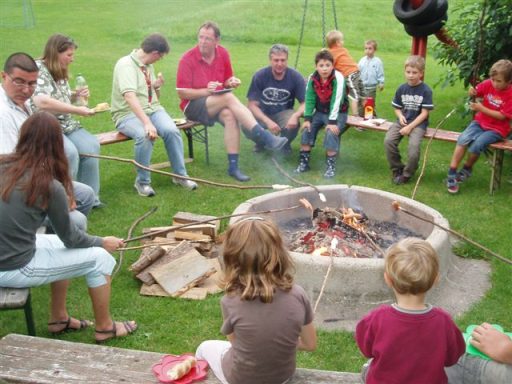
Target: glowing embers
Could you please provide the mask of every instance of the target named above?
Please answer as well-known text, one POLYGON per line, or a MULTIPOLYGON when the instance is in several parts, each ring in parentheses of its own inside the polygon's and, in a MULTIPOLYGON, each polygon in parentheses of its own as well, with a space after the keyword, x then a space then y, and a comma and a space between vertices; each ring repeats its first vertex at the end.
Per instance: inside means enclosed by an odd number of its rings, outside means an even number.
POLYGON ((320 256, 328 256, 362 258, 369 258, 382 257, 385 250, 393 243, 402 238, 410 236, 421 237, 417 234, 392 222, 381 222, 369 219, 365 213, 360 210, 349 208, 341 208, 337 209, 327 207, 313 210, 313 219, 293 219, 282 227, 288 242, 288 248, 292 251, 320 256), (338 240, 335 247, 332 246, 334 239, 338 240))

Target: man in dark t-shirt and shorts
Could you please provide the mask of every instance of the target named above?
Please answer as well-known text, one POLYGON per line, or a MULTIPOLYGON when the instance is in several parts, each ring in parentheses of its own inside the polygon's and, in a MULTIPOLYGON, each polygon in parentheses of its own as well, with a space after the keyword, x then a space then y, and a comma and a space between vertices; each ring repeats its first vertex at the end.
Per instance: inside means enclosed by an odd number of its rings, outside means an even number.
MULTIPOLYGON (((291 154, 290 144, 297 135, 300 126, 299 121, 304 112, 305 90, 305 82, 303 76, 297 71, 288 67, 288 47, 282 44, 274 44, 269 51, 269 66, 261 69, 254 74, 247 94, 248 102, 248 107, 261 125, 272 132, 288 139, 288 143, 281 150, 286 154, 291 154), (300 104, 295 112, 293 108, 296 99, 300 104)), ((256 143, 254 150, 258 153, 264 149, 256 143)))

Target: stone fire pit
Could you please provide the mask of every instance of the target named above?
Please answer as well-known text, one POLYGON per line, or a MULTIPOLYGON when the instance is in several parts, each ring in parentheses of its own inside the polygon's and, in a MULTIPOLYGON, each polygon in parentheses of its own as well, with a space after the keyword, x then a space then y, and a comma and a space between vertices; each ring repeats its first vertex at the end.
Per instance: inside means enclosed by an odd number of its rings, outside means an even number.
MULTIPOLYGON (((441 306, 455 315, 467 310, 470 305, 481 297, 489 286, 488 276, 489 270, 487 263, 473 260, 465 261, 453 255, 451 251, 451 241, 448 233, 432 224, 392 209, 391 203, 397 200, 401 207, 444 227, 449 227, 448 221, 437 211, 423 204, 396 194, 364 187, 343 185, 331 185, 317 187, 328 198, 324 204, 314 189, 306 187, 266 194, 249 200, 241 204, 235 209, 234 213, 261 211, 296 206, 300 198, 306 198, 316 208, 332 207, 337 208, 342 206, 362 210, 371 220, 394 222, 422 236, 436 249, 440 258, 441 282, 429 295, 429 300, 432 304, 441 306), (465 274, 460 278, 462 270, 465 274)), ((329 329, 334 328, 353 329, 357 320, 370 309, 382 303, 392 302, 394 296, 383 280, 383 260, 378 258, 354 258, 338 257, 333 259, 333 265, 316 314, 316 321, 318 326, 329 329)), ((295 262, 297 283, 304 287, 314 305, 322 285, 331 257, 290 252, 295 262)), ((310 217, 310 211, 300 208, 293 210, 268 214, 277 224, 283 225, 293 219, 310 217)), ((232 224, 241 218, 231 218, 232 224)))

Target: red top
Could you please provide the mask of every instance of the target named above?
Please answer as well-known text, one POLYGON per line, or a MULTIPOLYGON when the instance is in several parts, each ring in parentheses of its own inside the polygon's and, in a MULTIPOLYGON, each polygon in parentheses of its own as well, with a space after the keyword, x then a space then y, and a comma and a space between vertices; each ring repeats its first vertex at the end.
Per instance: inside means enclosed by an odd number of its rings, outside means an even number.
POLYGON ((499 120, 489 116, 481 112, 477 112, 474 118, 484 130, 490 130, 498 132, 503 138, 506 138, 510 132, 510 122, 512 118, 512 85, 509 85, 505 90, 497 90, 492 84, 492 80, 488 79, 476 86, 477 97, 483 98, 482 105, 494 111, 498 111, 505 116, 505 120, 499 120))
MULTIPOLYGON (((228 79, 233 76, 233 71, 229 54, 227 50, 222 46, 218 45, 215 52, 215 57, 211 64, 205 63, 197 46, 187 51, 181 58, 178 66, 176 84, 176 88, 189 88, 196 89, 207 88, 207 84, 211 81, 216 81, 224 83, 228 79)), ((183 111, 190 100, 181 99, 180 107, 183 111)))
POLYGON ((355 337, 359 348, 364 355, 369 358, 373 357, 367 377, 366 384, 392 383, 401 384, 405 383, 426 384, 444 384, 448 382, 444 367, 454 365, 466 349, 464 338, 448 313, 439 308, 433 307, 424 311, 405 312, 388 305, 382 305, 369 313, 357 324, 355 337))

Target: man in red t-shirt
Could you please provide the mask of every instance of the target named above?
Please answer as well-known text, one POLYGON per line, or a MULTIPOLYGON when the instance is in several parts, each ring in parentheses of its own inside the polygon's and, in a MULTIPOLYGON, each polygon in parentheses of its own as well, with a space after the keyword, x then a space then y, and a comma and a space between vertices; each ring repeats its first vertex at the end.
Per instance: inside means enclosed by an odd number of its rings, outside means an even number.
POLYGON ((179 61, 177 76, 177 89, 178 95, 181 99, 180 107, 184 112, 187 119, 197 121, 210 126, 219 121, 225 128, 224 140, 229 162, 228 174, 239 181, 247 181, 251 179, 238 169, 238 162, 240 142, 240 127, 248 138, 265 148, 274 151, 281 149, 286 144, 287 139, 283 137, 277 137, 260 126, 252 114, 231 91, 241 85, 240 80, 234 76, 228 51, 219 44, 220 38, 220 30, 214 22, 205 22, 199 29, 197 46, 187 51, 179 61))

